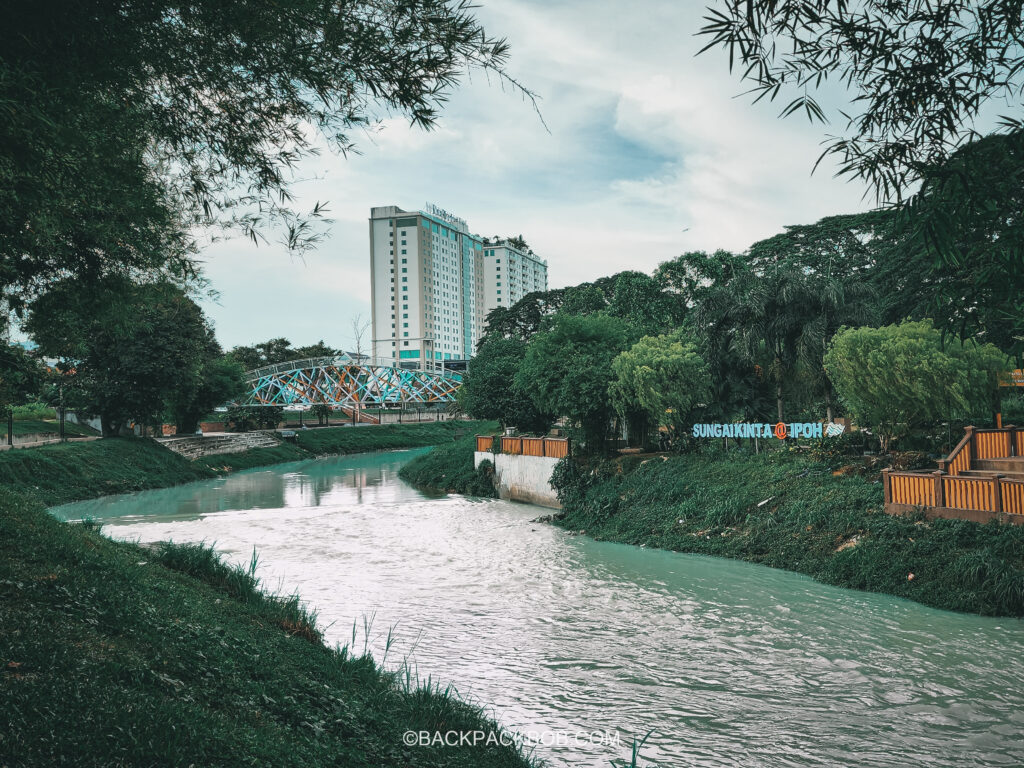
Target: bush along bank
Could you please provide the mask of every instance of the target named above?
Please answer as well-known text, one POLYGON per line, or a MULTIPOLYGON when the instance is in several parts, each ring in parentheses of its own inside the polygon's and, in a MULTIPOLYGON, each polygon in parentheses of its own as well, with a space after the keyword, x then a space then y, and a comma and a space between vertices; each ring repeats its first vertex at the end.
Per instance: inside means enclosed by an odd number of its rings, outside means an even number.
POLYGON ((475 434, 491 434, 498 426, 492 423, 475 433, 448 444, 439 445, 427 453, 419 455, 401 467, 398 476, 410 483, 424 489, 497 499, 497 493, 492 478, 492 466, 487 461, 478 469, 474 467, 475 434))
POLYGON ((226 472, 329 455, 407 448, 450 443, 458 437, 494 428, 491 422, 449 421, 425 424, 342 427, 297 432, 296 443, 286 442, 274 447, 256 448, 245 452, 207 456, 192 462, 170 451, 152 440, 133 438, 110 438, 93 442, 60 444, 0 453, 0 485, 29 495, 50 506, 101 496, 169 486, 215 477, 226 472))
POLYGON ((760 454, 708 453, 677 456, 634 456, 602 461, 562 460, 551 477, 564 509, 552 522, 598 539, 739 559, 803 573, 831 585, 891 594, 943 609, 999 616, 1024 616, 1024 526, 887 516, 883 511, 881 486, 870 477, 834 476, 830 466, 787 451, 760 454))
POLYGON ((143 766, 325 765, 526 768, 531 763, 514 749, 496 743, 438 747, 403 745, 404 731, 502 733, 495 723, 450 690, 419 684, 410 676, 385 671, 367 655, 325 646, 315 620, 297 598, 264 593, 250 569, 226 566, 209 549, 197 545, 144 547, 105 538, 90 526, 60 523, 38 501, 0 488, 0 751, 5 765, 143 766))

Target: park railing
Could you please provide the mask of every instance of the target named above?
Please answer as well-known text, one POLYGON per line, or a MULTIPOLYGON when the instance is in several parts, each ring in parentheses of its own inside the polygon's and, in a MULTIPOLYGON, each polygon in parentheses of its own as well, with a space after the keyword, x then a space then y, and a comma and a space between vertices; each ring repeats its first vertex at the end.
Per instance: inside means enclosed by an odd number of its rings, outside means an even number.
POLYGON ((883 470, 882 475, 885 511, 891 514, 901 514, 920 509, 929 517, 959 518, 983 522, 995 519, 1016 524, 1024 524, 1024 429, 1014 426, 991 429, 978 429, 968 425, 963 439, 957 444, 946 458, 938 462, 939 469, 929 473, 923 472, 883 470))
POLYGON ((476 451, 553 458, 562 458, 569 455, 571 450, 571 442, 569 438, 504 436, 499 437, 476 435, 476 451))

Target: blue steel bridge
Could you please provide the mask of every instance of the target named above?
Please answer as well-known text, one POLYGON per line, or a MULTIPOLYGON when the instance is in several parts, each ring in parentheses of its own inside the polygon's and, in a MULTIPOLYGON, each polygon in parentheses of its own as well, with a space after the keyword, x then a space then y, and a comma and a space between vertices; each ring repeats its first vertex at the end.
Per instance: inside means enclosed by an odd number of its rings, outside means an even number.
POLYGON ((342 408, 400 404, 448 403, 453 401, 464 376, 460 373, 446 370, 435 372, 369 364, 344 355, 335 357, 313 358, 265 366, 246 374, 249 390, 244 405, 298 407, 321 405, 342 408))

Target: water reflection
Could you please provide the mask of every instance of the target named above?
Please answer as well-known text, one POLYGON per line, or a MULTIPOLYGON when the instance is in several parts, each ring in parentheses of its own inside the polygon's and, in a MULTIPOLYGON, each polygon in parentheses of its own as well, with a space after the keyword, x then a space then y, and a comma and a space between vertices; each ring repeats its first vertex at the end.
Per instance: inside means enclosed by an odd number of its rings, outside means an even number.
POLYGON ((382 454, 360 454, 309 460, 244 471, 216 479, 168 488, 89 500, 52 509, 53 514, 62 520, 91 518, 107 525, 129 524, 141 517, 169 522, 197 520, 207 515, 224 511, 305 507, 348 504, 380 504, 430 498, 397 479, 398 468, 411 457, 428 449, 416 449, 382 454))

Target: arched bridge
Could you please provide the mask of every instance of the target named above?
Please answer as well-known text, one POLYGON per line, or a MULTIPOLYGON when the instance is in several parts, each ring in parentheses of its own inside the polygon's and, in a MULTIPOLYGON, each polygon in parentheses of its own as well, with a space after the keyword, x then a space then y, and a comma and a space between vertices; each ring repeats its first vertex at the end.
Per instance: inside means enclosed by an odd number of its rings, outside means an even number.
POLYGON ((357 361, 347 356, 339 356, 292 361, 263 367, 247 373, 249 393, 244 405, 293 407, 324 404, 332 407, 363 406, 404 403, 408 404, 452 402, 462 381, 462 374, 450 371, 434 372, 375 365, 357 361))

